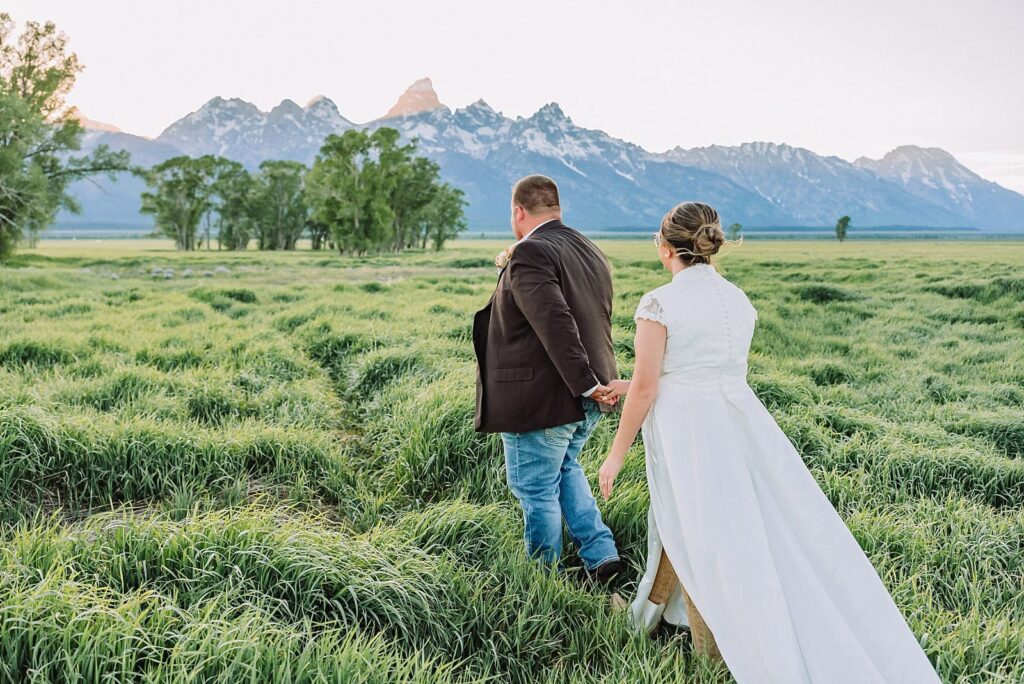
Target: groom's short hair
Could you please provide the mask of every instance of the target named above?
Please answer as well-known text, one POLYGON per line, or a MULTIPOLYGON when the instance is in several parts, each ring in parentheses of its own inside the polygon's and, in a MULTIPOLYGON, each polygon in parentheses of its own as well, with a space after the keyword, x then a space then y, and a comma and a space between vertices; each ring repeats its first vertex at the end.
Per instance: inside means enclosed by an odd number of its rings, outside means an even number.
POLYGON ((538 174, 532 174, 521 179, 513 187, 512 200, 513 206, 520 206, 530 214, 535 214, 542 211, 560 210, 559 198, 557 185, 551 178, 538 174))

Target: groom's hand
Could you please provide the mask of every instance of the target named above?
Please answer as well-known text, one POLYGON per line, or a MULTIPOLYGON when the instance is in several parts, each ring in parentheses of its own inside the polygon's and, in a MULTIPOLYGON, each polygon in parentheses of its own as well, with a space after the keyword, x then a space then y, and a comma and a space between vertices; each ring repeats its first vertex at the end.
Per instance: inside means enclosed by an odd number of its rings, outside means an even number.
POLYGON ((598 385, 596 389, 588 396, 598 402, 606 405, 613 406, 618 402, 618 395, 611 387, 604 385, 598 385))
POLYGON ((608 383, 609 393, 605 396, 612 397, 616 400, 620 397, 625 396, 628 392, 630 385, 630 381, 628 380, 616 379, 618 380, 613 380, 608 383))

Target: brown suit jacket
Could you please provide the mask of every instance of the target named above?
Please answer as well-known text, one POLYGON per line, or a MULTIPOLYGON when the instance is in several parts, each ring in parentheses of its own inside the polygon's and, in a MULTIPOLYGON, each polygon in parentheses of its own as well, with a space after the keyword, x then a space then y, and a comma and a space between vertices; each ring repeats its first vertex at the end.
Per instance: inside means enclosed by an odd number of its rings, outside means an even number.
POLYGON ((609 264, 601 251, 582 234, 556 220, 541 226, 516 246, 507 266, 501 271, 495 291, 488 305, 474 316, 473 338, 478 364, 475 428, 481 432, 525 432, 583 420, 581 393, 617 377, 611 334, 612 283, 609 264))

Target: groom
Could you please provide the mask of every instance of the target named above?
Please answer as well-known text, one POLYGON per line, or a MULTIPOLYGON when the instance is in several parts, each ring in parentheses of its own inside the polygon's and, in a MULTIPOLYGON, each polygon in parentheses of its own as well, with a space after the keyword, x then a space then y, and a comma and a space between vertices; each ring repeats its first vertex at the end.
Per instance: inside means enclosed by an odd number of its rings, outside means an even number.
POLYGON ((558 190, 553 180, 540 174, 519 179, 512 190, 512 226, 517 242, 505 253, 509 258, 499 274, 496 290, 487 306, 474 316, 473 337, 478 364, 475 428, 481 432, 500 432, 504 447, 507 481, 524 512, 526 552, 547 564, 557 564, 561 555, 563 518, 589 578, 605 583, 623 570, 611 531, 603 522, 587 480, 577 458, 603 412, 611 411, 616 400, 605 384, 617 376, 611 337, 612 284, 609 266, 602 252, 579 232, 562 224, 558 190))

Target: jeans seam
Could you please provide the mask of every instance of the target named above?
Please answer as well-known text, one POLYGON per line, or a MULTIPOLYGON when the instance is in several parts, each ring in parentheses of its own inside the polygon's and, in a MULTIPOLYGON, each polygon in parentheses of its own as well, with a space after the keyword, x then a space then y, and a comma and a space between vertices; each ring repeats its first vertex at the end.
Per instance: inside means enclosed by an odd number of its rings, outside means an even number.
POLYGON ((591 566, 586 568, 589 571, 593 570, 604 564, 610 562, 614 560, 620 560, 620 556, 616 553, 603 558, 595 563, 591 566))
MULTIPOLYGON (((516 489, 521 490, 520 469, 519 442, 519 433, 513 433, 513 445, 514 475, 516 489)), ((532 555, 529 547, 530 533, 530 516, 528 515, 524 505, 524 536, 527 541, 527 549, 528 555, 532 555)))

